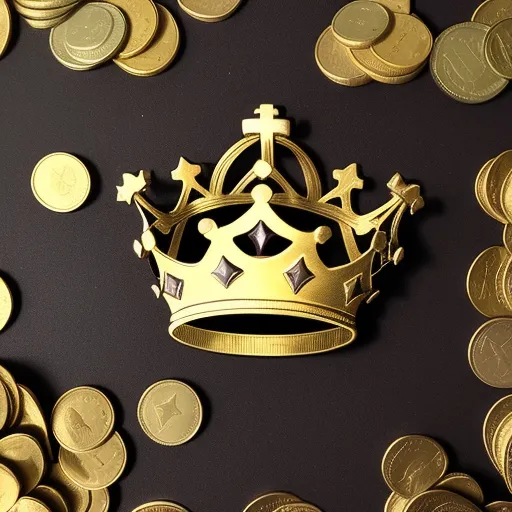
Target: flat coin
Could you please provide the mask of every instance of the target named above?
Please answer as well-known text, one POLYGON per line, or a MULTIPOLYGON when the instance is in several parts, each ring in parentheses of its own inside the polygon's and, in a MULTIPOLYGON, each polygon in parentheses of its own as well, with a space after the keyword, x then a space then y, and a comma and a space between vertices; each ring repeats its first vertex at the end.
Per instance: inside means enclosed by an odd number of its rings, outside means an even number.
POLYGON ((395 67, 402 71, 402 74, 407 74, 414 71, 425 62, 430 54, 433 44, 433 38, 431 33, 424 23, 418 18, 412 15, 396 13, 394 16, 394 22, 391 29, 385 38, 371 47, 372 52, 381 60, 390 66, 395 67))
POLYGON ((88 512, 91 499, 91 492, 77 485, 66 476, 59 464, 53 464, 50 473, 49 478, 52 483, 65 499, 70 512, 88 512))
POLYGON ((61 396, 54 407, 51 420, 53 433, 61 446, 72 452, 84 452, 89 451, 103 444, 113 432, 114 422, 114 410, 108 398, 100 391, 92 387, 82 386, 70 390, 61 396))
POLYGON ((494 502, 487 505, 486 504, 485 510, 488 512, 512 512, 512 502, 497 501, 499 502, 494 502))
POLYGON ((16 433, 8 436, 0 440, 0 459, 15 470, 20 482, 22 494, 27 494, 38 485, 44 474, 45 470, 45 458, 42 450, 38 442, 32 437, 28 435, 16 433))
POLYGON ((36 20, 53 20, 54 18, 58 18, 66 14, 75 7, 74 5, 66 6, 53 9, 34 9, 28 8, 14 1, 13 4, 16 11, 22 16, 26 18, 30 18, 36 20))
POLYGON ((500 473, 504 474, 505 461, 506 457, 507 446, 512 436, 512 413, 509 413, 499 424, 493 436, 492 445, 492 457, 500 473))
POLYGON ((31 497, 25 496, 20 498, 11 510, 10 512, 53 512, 51 509, 38 499, 31 497))
POLYGON ((6 1, 2 0, 0 3, 0 57, 4 54, 9 44, 11 36, 12 29, 12 25, 10 12, 9 7, 6 1))
POLYGON ((512 254, 512 224, 506 224, 504 228, 503 237, 503 242, 505 247, 510 254, 512 254))
POLYGON ((21 489, 20 484, 14 473, 6 466, 0 463, 0 512, 8 512, 18 499, 21 489))
POLYGON ((470 366, 477 377, 488 385, 499 388, 505 388, 512 387, 512 349, 509 345, 512 338, 512 318, 495 318, 485 323, 476 331, 471 340, 468 352, 470 366))
POLYGON ((0 431, 7 425, 10 418, 10 406, 11 408, 8 392, 6 388, 4 383, 0 379, 0 431))
POLYGON ((502 193, 505 182, 512 169, 512 150, 504 152, 494 159, 484 180, 484 185, 486 200, 493 212, 496 219, 505 224, 507 220, 505 212, 503 208, 503 202, 508 207, 507 203, 509 199, 507 195, 502 201, 502 193))
POLYGON ((315 506, 307 503, 291 503, 293 504, 288 504, 281 506, 274 511, 276 512, 321 512, 321 510, 315 506))
POLYGON ((32 491, 31 496, 37 499, 46 505, 53 512, 68 512, 68 508, 66 502, 61 494, 57 490, 50 486, 46 485, 39 485, 32 491))
POLYGON ((42 158, 35 166, 31 180, 32 190, 37 200, 48 209, 61 213, 73 211, 80 207, 86 201, 91 186, 89 173, 86 167, 78 158, 66 153, 53 153, 42 158))
POLYGON ((424 512, 428 511, 443 512, 479 512, 479 508, 470 501, 463 497, 449 491, 439 490, 432 490, 419 495, 412 499, 406 508, 406 512, 424 512))
POLYGON ((130 0, 109 0, 109 2, 119 8, 124 14, 127 19, 128 31, 125 44, 121 51, 117 55, 118 58, 129 58, 143 52, 151 43, 156 34, 158 26, 158 12, 156 7, 152 0, 137 0, 137 2, 130 0))
POLYGON ((483 439, 485 448, 489 457, 497 469, 499 469, 494 459, 493 450, 492 446, 494 435, 498 427, 508 414, 512 412, 512 394, 501 399, 494 404, 489 411, 484 421, 483 428, 483 439))
POLYGON ((484 2, 477 8, 472 17, 472 21, 482 23, 491 26, 503 19, 512 17, 512 0, 488 0, 484 2))
POLYGON ((175 503, 166 501, 154 501, 141 505, 133 510, 132 512, 188 512, 185 508, 175 503))
POLYGON ((486 188, 487 178, 492 165, 495 159, 491 159, 482 167, 477 176, 475 183, 475 194, 477 198, 479 204, 484 211, 491 217, 499 222, 503 220, 493 209, 490 204, 487 196, 487 192, 486 188))
POLYGON ((164 380, 151 385, 143 394, 138 405, 138 420, 146 435, 156 442, 164 445, 173 446, 185 443, 192 439, 199 430, 202 420, 202 406, 198 396, 192 388, 184 383, 176 380, 164 380))
POLYGON ((17 423, 21 409, 19 389, 13 377, 4 367, 0 366, 0 379, 3 383, 7 392, 9 398, 10 406, 10 413, 9 426, 13 426, 17 423))
POLYGON ((390 15, 387 9, 378 3, 367 0, 356 0, 347 4, 338 11, 333 20, 332 25, 332 32, 335 38, 343 44, 352 48, 368 48, 382 37, 387 31, 390 24, 390 15))
POLYGON ((334 82, 348 86, 357 86, 364 85, 373 81, 368 75, 352 62, 350 55, 350 50, 340 43, 334 36, 331 28, 327 27, 320 36, 316 44, 315 51, 315 58, 318 66, 323 74, 334 82))
POLYGON ((39 403, 32 391, 22 385, 18 385, 21 399, 21 408, 20 419, 18 424, 18 428, 32 435, 39 442, 41 446, 45 448, 50 459, 53 459, 52 451, 47 427, 43 412, 39 403))
POLYGON ((69 451, 62 447, 59 451, 59 462, 66 476, 78 485, 91 491, 105 488, 111 485, 119 479, 126 465, 127 455, 124 443, 120 435, 116 431, 113 436, 106 442, 100 446, 87 452, 75 453, 69 451))
POLYGON ((216 22, 225 20, 234 13, 241 3, 241 0, 178 0, 178 3, 185 12, 194 18, 204 22, 216 22))
POLYGON ((11 292, 4 280, 0 276, 0 331, 4 329, 8 322, 11 316, 13 308, 13 301, 11 292))
POLYGON ((511 315, 512 313, 505 299, 503 289, 503 284, 499 280, 500 270, 504 271, 507 263, 510 257, 508 252, 504 247, 498 246, 494 246, 485 250, 475 259, 468 273, 467 280, 467 293, 474 307, 482 314, 490 318, 511 315))
POLYGON ((104 489, 95 490, 91 491, 91 503, 89 508, 87 512, 107 512, 109 508, 110 503, 110 499, 108 489, 104 488, 104 489))
POLYGON ((411 10, 411 0, 371 0, 377 2, 384 6, 392 12, 396 12, 401 13, 410 14, 411 10))
POLYGON ((384 512, 404 512, 406 507, 410 500, 401 496, 393 491, 387 500, 384 508, 384 512))
POLYGON ((436 486, 436 489, 440 489, 450 491, 460 495, 468 499, 474 503, 480 505, 484 504, 484 497, 483 492, 479 484, 469 475, 462 473, 450 473, 443 478, 436 486))
POLYGON ((484 43, 485 55, 488 63, 494 72, 505 79, 512 80, 512 19, 508 18, 503 20, 492 26, 486 36, 484 43))
POLYGON ((506 87, 508 81, 497 75, 489 66, 484 56, 484 41, 489 27, 481 23, 467 22, 450 27, 446 30, 436 39, 430 61, 432 75, 437 85, 449 96, 461 102, 473 104, 487 101, 493 98, 506 87))
POLYGON ((382 473, 385 481, 391 490, 406 498, 411 498, 425 491, 434 485, 445 473, 447 466, 447 456, 442 447, 432 439, 417 435, 410 435, 398 439, 390 445, 384 456, 382 463, 382 473))
POLYGON ((160 4, 156 4, 159 14, 159 24, 157 33, 150 46, 140 54, 127 59, 114 59, 114 62, 123 70, 131 74, 139 76, 153 76, 164 71, 173 61, 178 51, 180 40, 179 30, 175 20, 171 13, 164 7, 160 4))
MULTIPOLYGON (((64 19, 56 23, 54 23, 48 26, 37 26, 34 28, 52 28, 49 39, 50 48, 56 60, 66 67, 75 71, 85 71, 90 70, 96 67, 96 64, 84 64, 73 57, 69 52, 65 43, 65 39, 62 37, 62 33, 60 30, 56 30, 68 16, 67 14, 64 19)), ((31 24, 36 23, 48 23, 53 20, 39 21, 35 22, 32 20, 26 19, 27 23, 31 24)))
POLYGON ((245 508, 243 512, 273 512, 282 505, 293 503, 300 503, 301 500, 297 497, 291 494, 282 492, 271 492, 257 498, 248 505, 245 508))

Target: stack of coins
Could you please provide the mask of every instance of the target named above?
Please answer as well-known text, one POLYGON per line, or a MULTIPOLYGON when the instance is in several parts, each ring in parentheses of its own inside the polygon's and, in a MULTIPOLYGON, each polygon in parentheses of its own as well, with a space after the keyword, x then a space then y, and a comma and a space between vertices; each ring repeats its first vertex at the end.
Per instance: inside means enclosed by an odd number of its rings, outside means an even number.
POLYGON ((41 29, 46 29, 54 27, 63 22, 73 11, 80 4, 81 0, 13 0, 13 5, 15 9, 25 20, 28 24, 34 28, 41 29))
POLYGON ((319 508, 305 501, 293 494, 286 492, 270 492, 259 497, 254 500, 245 507, 243 512, 321 512, 319 508))
POLYGON ((512 149, 485 163, 475 181, 475 194, 482 209, 491 217, 504 225, 503 236, 503 245, 498 245, 487 248, 476 258, 469 270, 467 278, 467 293, 474 307, 482 314, 491 319, 478 328, 470 341, 468 353, 470 365, 475 374, 484 382, 492 386, 501 388, 512 387, 512 371, 510 363, 512 356, 512 348, 509 342, 512 336, 512 149))
POLYGON ((427 26, 415 15, 410 15, 410 0, 356 0, 344 6, 335 16, 331 24, 320 36, 316 44, 315 53, 316 62, 324 75, 335 83, 347 86, 358 86, 366 84, 373 80, 388 84, 401 84, 411 81, 420 73, 429 57, 433 43, 433 38, 427 26))
POLYGON ((486 0, 475 11, 470 22, 461 23, 448 28, 436 39, 431 58, 431 73, 438 87, 452 98, 464 103, 475 104, 490 100, 503 91, 512 77, 512 0, 486 0))

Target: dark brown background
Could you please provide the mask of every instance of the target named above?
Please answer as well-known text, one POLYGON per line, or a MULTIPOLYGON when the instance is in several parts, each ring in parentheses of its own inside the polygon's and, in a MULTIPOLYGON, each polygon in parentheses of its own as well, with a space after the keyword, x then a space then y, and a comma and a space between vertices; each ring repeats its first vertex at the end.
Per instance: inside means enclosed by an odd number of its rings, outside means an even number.
MULTIPOLYGON (((10 51, 0 63, 0 191, 1 268, 13 286, 20 310, 9 328, 1 334, 0 356, 20 381, 33 386, 48 412, 59 394, 82 383, 100 386, 113 398, 130 453, 128 472, 112 492, 115 509, 127 511, 148 500, 173 498, 195 512, 239 511, 258 494, 275 489, 291 490, 328 512, 381 510, 388 493, 380 474, 381 457, 389 443, 405 433, 424 433, 439 439, 449 451, 452 470, 469 472, 480 479, 489 501, 509 496, 483 450, 481 427, 487 409, 505 393, 486 386, 471 373, 466 355, 469 338, 483 319, 471 306, 465 295, 465 276, 474 257, 487 246, 501 242, 501 228, 480 210, 472 192, 476 173, 485 161, 510 147, 511 91, 483 106, 465 106, 444 96, 426 71, 412 83, 398 87, 375 84, 353 90, 330 83, 316 68, 313 52, 316 39, 340 6, 338 1, 247 0, 233 17, 221 24, 203 24, 182 13, 175 2, 166 2, 178 21, 183 38, 182 51, 172 68, 157 78, 137 79, 111 65, 85 74, 67 70, 52 58, 46 31, 35 31, 18 21, 10 51), (201 352, 173 342, 167 334, 168 310, 165 302, 154 300, 150 270, 132 254, 132 240, 141 234, 137 211, 114 201, 122 173, 151 168, 164 181, 182 154, 196 163, 213 163, 241 134, 241 123, 262 101, 281 105, 297 123, 295 141, 312 151, 325 184, 332 185, 331 170, 357 161, 372 186, 361 198, 362 211, 386 199, 385 183, 397 169, 423 185, 428 207, 408 222, 403 241, 407 258, 399 268, 387 270, 380 282, 384 292, 379 300, 361 310, 361 335, 351 348, 315 357, 280 359, 237 358, 201 352), (159 447, 143 434, 136 420, 136 404, 145 387, 161 378, 183 378, 201 391, 208 412, 203 431, 193 442, 178 448, 159 447), (87 207, 65 216, 44 209, 31 195, 30 176, 37 159, 52 151, 70 151, 87 161, 96 187, 87 207)), ((437 35, 446 26, 469 19, 479 0, 417 0, 416 10, 437 35)))

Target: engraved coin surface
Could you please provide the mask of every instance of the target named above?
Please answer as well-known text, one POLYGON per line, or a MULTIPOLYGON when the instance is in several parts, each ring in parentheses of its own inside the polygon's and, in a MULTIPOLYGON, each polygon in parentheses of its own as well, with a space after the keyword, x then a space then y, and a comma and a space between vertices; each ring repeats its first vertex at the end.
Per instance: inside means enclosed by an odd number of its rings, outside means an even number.
POLYGON ((512 17, 512 0, 486 0, 477 8, 472 17, 472 21, 482 23, 491 26, 503 19, 512 17))
POLYGON ((87 512, 107 512, 109 508, 110 502, 110 498, 109 493, 107 488, 103 488, 105 489, 100 489, 91 491, 91 503, 89 508, 87 512))
POLYGON ((108 398, 101 392, 94 388, 84 386, 72 389, 65 393, 58 401, 53 410, 51 423, 54 434, 60 445, 69 451, 78 452, 83 452, 91 450, 104 443, 111 434, 114 426, 114 410, 108 398))
POLYGON ((318 66, 324 75, 333 81, 340 84, 348 86, 355 86, 364 85, 371 82, 371 78, 353 62, 350 56, 350 50, 343 45, 334 37, 332 29, 329 26, 320 36, 316 44, 315 51, 315 58, 318 66))
POLYGON ((245 508, 243 512, 274 512, 278 507, 292 503, 299 503, 301 500, 297 497, 291 494, 282 492, 272 492, 259 497, 253 501, 245 508))
POLYGON ((170 446, 183 444, 192 439, 199 429, 202 421, 202 405, 196 392, 189 386, 177 380, 164 380, 154 384, 146 390, 139 401, 138 410, 139 423, 146 434, 154 441, 161 444, 170 446))
POLYGON ((481 103, 492 99, 506 87, 508 81, 497 75, 489 66, 484 56, 484 41, 489 27, 481 23, 465 22, 451 27, 444 31, 436 40, 431 56, 431 69, 433 78, 439 87, 448 95, 461 102, 468 103, 481 103))
POLYGON ((438 490, 431 490, 433 491, 428 491, 413 498, 406 508, 406 512, 424 512, 428 511, 443 512, 479 512, 479 508, 469 500, 450 491, 438 490))
POLYGON ((483 428, 483 439, 486 450, 489 457, 497 469, 499 469, 494 459, 493 450, 493 439, 498 427, 502 422, 512 411, 512 394, 501 399, 492 406, 487 415, 484 421, 483 428))
POLYGON ((0 463, 0 510, 4 512, 8 511, 16 502, 19 496, 21 489, 20 483, 14 473, 6 466, 0 463))
POLYGON ((321 512, 321 510, 315 506, 307 503, 294 503, 290 504, 283 505, 276 509, 275 512, 321 512))
POLYGON ((64 473, 60 465, 56 463, 52 465, 49 477, 51 482, 64 497, 69 508, 70 512, 89 512, 89 508, 91 500, 91 492, 77 485, 68 478, 64 473))
POLYGON ((70 212, 80 207, 85 201, 89 193, 91 184, 89 172, 85 166, 78 158, 66 153, 53 153, 42 158, 36 165, 32 174, 31 184, 33 193, 38 201, 48 209, 58 212, 70 212))
POLYGON ((132 512, 188 512, 185 508, 175 503, 166 501, 154 501, 141 505, 133 510, 132 512))
POLYGON ((357 0, 347 4, 338 11, 333 20, 332 25, 332 31, 336 39, 348 47, 357 48, 367 48, 380 39, 386 32, 390 24, 390 16, 386 8, 379 4, 368 0, 357 0))
POLYGON ((159 25, 157 33, 149 47, 141 53, 133 57, 125 59, 114 59, 114 62, 123 70, 131 74, 139 76, 153 76, 164 71, 173 61, 178 51, 180 40, 179 30, 175 20, 171 13, 162 5, 156 4, 159 14, 159 25))
POLYGON ((20 411, 21 410, 20 395, 19 389, 13 377, 7 369, 1 366, 0 367, 0 379, 3 383, 7 392, 9 400, 10 408, 10 416, 9 420, 8 425, 11 426, 15 425, 19 417, 20 411))
POLYGON ((390 445, 384 456, 382 463, 382 473, 385 481, 391 490, 406 498, 410 498, 427 490, 443 476, 447 467, 447 456, 442 447, 432 439, 417 435, 410 435, 398 439, 390 445))
POLYGON ((241 3, 241 0, 178 0, 178 3, 183 10, 192 17, 204 22, 218 22, 226 19, 234 13, 241 3))
POLYGON ((469 475, 462 473, 450 473, 443 478, 436 486, 436 488, 453 492, 462 496, 477 504, 484 504, 484 497, 483 492, 479 484, 469 475))
POLYGON ((13 308, 13 301, 11 292, 4 280, 0 277, 0 331, 4 329, 8 322, 11 316, 13 308))
POLYGON ((42 450, 39 444, 33 437, 26 434, 12 434, 0 440, 0 459, 15 470, 20 482, 22 494, 27 494, 38 485, 44 474, 45 470, 45 458, 42 450))
POLYGON ((111 34, 114 23, 112 17, 107 9, 102 8, 98 3, 89 3, 80 8, 65 24, 64 31, 65 42, 68 47, 75 50, 93 50, 98 48, 105 43, 111 34))
POLYGON ((20 498, 10 512, 53 512, 51 509, 38 499, 31 497, 25 496, 20 498))
POLYGON ((12 25, 10 12, 9 7, 6 1, 1 1, 0 4, 0 57, 4 54, 9 44, 11 36, 12 29, 12 25))
POLYGON ((474 261, 468 273, 467 280, 467 293, 474 307, 483 315, 491 318, 495 317, 512 315, 512 313, 505 299, 503 289, 503 284, 499 277, 503 275, 507 263, 510 257, 508 252, 504 247, 498 246, 493 246, 483 251, 474 261))
POLYGON ((61 494, 57 490, 50 486, 46 485, 39 485, 32 491, 31 496, 37 499, 44 504, 49 507, 52 512, 68 512, 68 508, 66 502, 61 494))
POLYGON ((384 6, 392 12, 410 14, 411 10, 411 0, 371 0, 377 2, 384 6))
POLYGON ((469 362, 472 369, 477 377, 488 385, 499 388, 505 388, 512 387, 512 318, 495 318, 485 323, 476 331, 471 340, 469 347, 469 362))
POLYGON ((507 18, 492 26, 488 33, 484 42, 485 54, 488 63, 494 72, 506 79, 512 80, 512 18, 507 18))
POLYGON ((78 485, 91 491, 105 488, 111 485, 119 479, 125 467, 127 459, 126 449, 123 441, 120 435, 116 432, 110 439, 100 446, 87 452, 75 453, 69 451, 62 447, 59 451, 59 462, 66 476, 78 485))
POLYGON ((412 72, 420 66, 428 57, 431 51, 433 44, 433 38, 431 32, 423 22, 417 17, 406 14, 398 13, 394 15, 394 23, 390 31, 385 38, 371 47, 372 52, 380 59, 390 66, 398 68, 405 74, 412 72))

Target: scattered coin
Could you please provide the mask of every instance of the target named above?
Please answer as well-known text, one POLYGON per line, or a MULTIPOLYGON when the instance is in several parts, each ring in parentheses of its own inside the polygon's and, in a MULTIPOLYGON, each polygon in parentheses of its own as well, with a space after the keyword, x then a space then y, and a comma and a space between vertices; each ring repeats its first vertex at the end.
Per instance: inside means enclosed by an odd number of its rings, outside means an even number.
POLYGON ((512 0, 486 0, 476 10, 472 16, 471 20, 491 26, 503 19, 512 17, 512 0))
POLYGON ((495 73, 505 79, 512 80, 512 17, 503 20, 493 25, 487 34, 484 42, 485 56, 490 66, 495 73))
POLYGON ((506 454, 508 450, 507 446, 512 436, 512 412, 505 416, 498 426, 493 436, 491 454, 496 466, 503 476, 505 472, 506 454))
POLYGON ((70 5, 41 9, 43 8, 35 8, 27 7, 19 3, 18 0, 14 0, 13 5, 15 9, 21 16, 27 20, 56 22, 54 20, 59 20, 72 12, 78 4, 74 3, 70 5))
POLYGON ((243 512, 273 512, 283 505, 294 503, 301 503, 300 499, 292 494, 281 492, 271 492, 257 498, 248 505, 245 508, 243 512))
POLYGON ((484 497, 483 492, 479 484, 469 475, 462 473, 450 473, 443 478, 436 486, 436 489, 438 489, 450 491, 460 495, 468 499, 473 503, 481 505, 484 503, 484 497))
POLYGON ((110 502, 109 492, 107 488, 100 489, 91 491, 91 503, 89 508, 87 512, 107 512, 109 508, 110 502))
POLYGON ((225 20, 233 14, 239 6, 242 0, 178 0, 178 3, 182 10, 192 17, 200 21, 207 22, 217 22, 225 20))
POLYGON ((45 504, 52 512, 68 512, 68 507, 63 497, 57 490, 50 486, 46 485, 39 485, 32 491, 31 496, 34 498, 45 504))
POLYGON ((202 406, 198 396, 192 388, 184 383, 176 380, 163 380, 152 385, 143 393, 138 406, 138 420, 146 435, 156 442, 164 445, 173 446, 183 444, 192 439, 199 430, 203 415, 202 406))
POLYGON ((13 307, 13 301, 11 292, 4 280, 0 276, 0 331, 4 329, 8 322, 11 316, 13 307))
POLYGON ((8 512, 18 499, 21 489, 20 484, 15 474, 6 466, 0 463, 0 482, 1 486, 0 499, 0 510, 3 512, 8 512))
POLYGON ((9 7, 6 0, 0 0, 0 59, 5 52, 9 44, 11 37, 12 28, 12 24, 10 12, 9 7))

